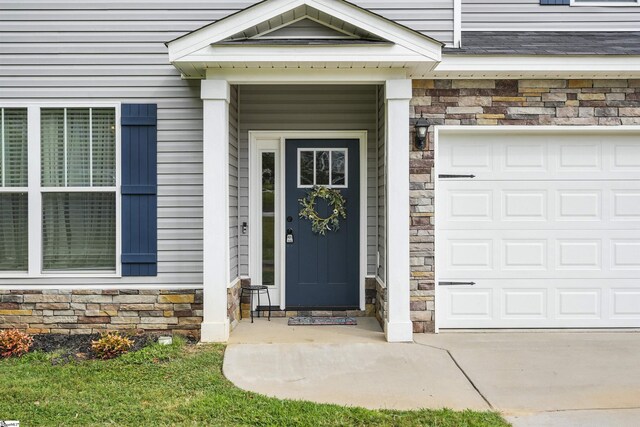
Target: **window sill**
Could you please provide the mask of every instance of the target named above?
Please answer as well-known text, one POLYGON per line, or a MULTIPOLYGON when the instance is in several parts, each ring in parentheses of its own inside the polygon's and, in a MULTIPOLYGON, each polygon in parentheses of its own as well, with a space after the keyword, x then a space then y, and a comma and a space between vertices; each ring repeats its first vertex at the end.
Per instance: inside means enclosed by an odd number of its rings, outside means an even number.
POLYGON ((15 272, 17 273, 0 273, 0 280, 7 279, 39 279, 62 278, 66 279, 75 278, 122 278, 122 275, 114 272, 62 272, 34 274, 15 272))

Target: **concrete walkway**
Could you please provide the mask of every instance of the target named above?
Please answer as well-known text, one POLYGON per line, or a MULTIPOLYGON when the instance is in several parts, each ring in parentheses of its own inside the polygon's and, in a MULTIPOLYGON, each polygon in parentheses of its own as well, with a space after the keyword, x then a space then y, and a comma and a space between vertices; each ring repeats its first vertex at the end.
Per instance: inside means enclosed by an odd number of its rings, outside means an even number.
POLYGON ((225 376, 240 388, 279 398, 299 399, 376 409, 410 409, 425 407, 488 410, 488 406, 455 364, 446 351, 413 344, 389 344, 384 341, 384 336, 375 318, 358 319, 359 326, 288 327, 285 319, 274 319, 270 322, 257 318, 254 324, 243 321, 234 331, 226 351, 223 369, 225 376))
POLYGON ((374 319, 359 319, 360 325, 356 327, 288 327, 285 319, 273 319, 271 323, 258 318, 255 323, 242 322, 233 334, 225 356, 224 374, 241 388, 276 397, 376 408, 402 409, 435 408, 498 410, 517 427, 542 426, 640 426, 640 334, 633 332, 532 332, 450 333, 415 335, 415 344, 388 344, 383 341, 383 336, 374 319))

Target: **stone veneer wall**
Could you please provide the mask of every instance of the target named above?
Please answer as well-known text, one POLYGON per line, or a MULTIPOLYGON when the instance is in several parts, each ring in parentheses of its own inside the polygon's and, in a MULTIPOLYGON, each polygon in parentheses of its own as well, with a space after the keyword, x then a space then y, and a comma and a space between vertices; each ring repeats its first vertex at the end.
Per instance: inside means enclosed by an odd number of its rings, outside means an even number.
POLYGON ((387 303, 386 292, 386 288, 376 281, 375 286, 376 284, 375 316, 383 330, 385 324, 387 313, 388 308, 387 303))
MULTIPOLYGON (((324 310, 302 311, 288 311, 272 308, 271 317, 277 317, 310 316, 313 317, 336 316, 371 317, 375 317, 377 310, 377 281, 373 278, 365 278, 365 310, 354 310, 332 311, 324 310)), ((250 317, 250 297, 246 292, 241 301, 242 316, 245 320, 250 317)), ((263 294, 261 297, 261 304, 266 307, 266 298, 263 294)), ((266 317, 269 313, 265 310, 261 310, 260 315, 266 317)), ((243 283, 250 284, 250 279, 243 279, 243 283)))
POLYGON ((240 319, 240 309, 241 311, 240 297, 241 285, 247 285, 251 282, 247 279, 241 279, 236 282, 231 288, 228 288, 227 297, 227 311, 230 323, 230 329, 232 330, 236 327, 238 322, 240 319))
POLYGON ((126 331, 143 330, 149 332, 158 332, 173 333, 199 338, 203 307, 202 290, 97 290, 0 290, 0 329, 9 329, 16 328, 34 334, 52 333, 65 334, 89 334, 114 330, 126 331))
MULTIPOLYGON (((413 80, 412 118, 419 117, 421 113, 434 125, 608 125, 640 125, 640 80, 569 80, 413 80)), ((434 240, 433 181, 432 170, 434 162, 432 130, 429 134, 429 147, 423 151, 416 150, 411 137, 410 171, 411 241, 411 315, 415 332, 432 332, 434 327, 434 240)))

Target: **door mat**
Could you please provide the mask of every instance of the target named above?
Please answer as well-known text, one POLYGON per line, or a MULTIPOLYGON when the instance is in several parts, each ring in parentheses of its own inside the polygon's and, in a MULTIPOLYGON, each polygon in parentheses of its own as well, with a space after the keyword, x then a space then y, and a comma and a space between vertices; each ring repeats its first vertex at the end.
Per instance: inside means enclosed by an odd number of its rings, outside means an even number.
POLYGON ((292 317, 288 319, 288 325, 295 326, 313 326, 336 325, 357 325, 357 320, 353 317, 319 317, 301 316, 296 317, 292 317))

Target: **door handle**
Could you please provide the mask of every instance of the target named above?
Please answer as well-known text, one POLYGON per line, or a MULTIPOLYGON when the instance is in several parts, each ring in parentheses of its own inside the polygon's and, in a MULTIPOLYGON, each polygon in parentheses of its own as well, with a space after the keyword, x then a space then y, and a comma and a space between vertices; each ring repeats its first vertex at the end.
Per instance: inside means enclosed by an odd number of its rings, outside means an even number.
POLYGON ((286 243, 288 244, 292 244, 294 243, 294 239, 293 230, 294 229, 288 228, 286 234, 286 243))
POLYGON ((476 284, 476 283, 471 281, 467 282, 446 281, 445 281, 438 282, 439 287, 440 286, 472 286, 476 284))

